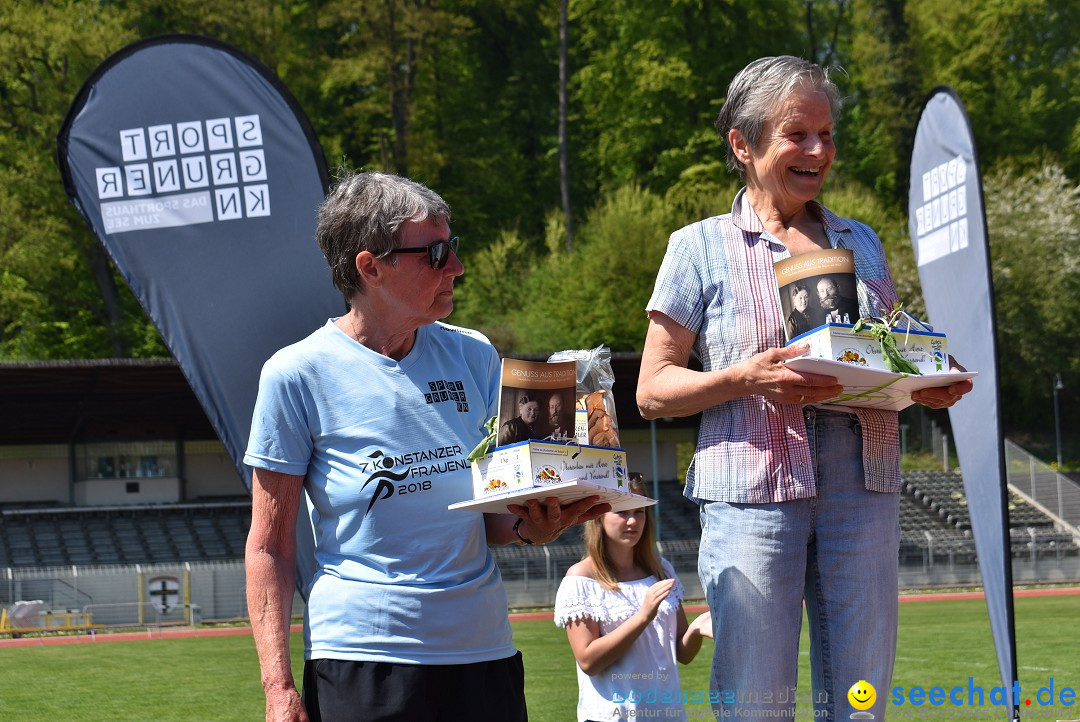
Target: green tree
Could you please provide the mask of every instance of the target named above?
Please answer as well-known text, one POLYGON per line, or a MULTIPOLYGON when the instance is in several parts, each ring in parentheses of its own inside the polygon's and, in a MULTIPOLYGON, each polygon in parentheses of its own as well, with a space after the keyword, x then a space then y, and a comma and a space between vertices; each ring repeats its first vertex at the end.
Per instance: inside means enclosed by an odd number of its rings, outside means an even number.
POLYGON ((617 187, 635 182, 662 194, 687 166, 724 158, 723 144, 712 126, 732 76, 753 58, 787 52, 799 55, 805 43, 798 21, 802 19, 801 5, 783 0, 750 3, 671 0, 660 2, 583 0, 570 5, 571 16, 576 28, 573 56, 577 137, 584 143, 579 163, 593 170, 592 187, 617 187))
POLYGON ((998 333, 999 374, 1003 391, 1004 419, 1011 428, 1047 428, 1051 379, 1061 372, 1066 388, 1076 388, 1080 381, 1080 358, 1075 351, 1080 345, 1080 200, 1080 186, 1066 177, 1059 166, 1046 162, 1037 169, 1022 171, 1008 162, 988 173, 984 180, 988 231, 992 261, 998 333))
POLYGON ((482 330, 498 349, 516 349, 518 335, 512 318, 529 302, 529 296, 523 291, 531 269, 536 261, 536 254, 517 230, 502 231, 495 240, 473 252, 465 263, 466 273, 464 282, 460 282, 455 291, 455 310, 450 320, 456 324, 482 330))
MULTIPOLYGON (((688 222, 727 211, 738 182, 725 170, 725 147, 712 125, 731 77, 754 58, 788 52, 848 68, 835 76, 850 99, 837 133, 840 152, 824 200, 832 209, 871 224, 885 242, 901 298, 917 314, 922 305, 902 204, 917 111, 928 90, 943 82, 957 88, 970 113, 984 167, 1009 167, 1016 183, 1038 178, 1048 151, 1067 177, 1080 175, 1080 95, 1076 32, 1080 6, 1066 0, 1024 0, 961 5, 919 0, 719 0, 576 0, 569 4, 569 88, 567 130, 575 244, 565 250, 558 147, 559 0, 286 0, 282 2, 207 0, 12 0, 0 23, 0 357, 45 358, 165 354, 156 332, 63 192, 53 155, 60 122, 81 83, 105 57, 137 38, 168 32, 202 33, 238 45, 275 70, 303 106, 332 164, 405 172, 437 189, 450 201, 467 266, 454 319, 489 331, 501 349, 550 351, 560 347, 640 348, 645 328, 643 309, 670 231, 688 222)), ((997 237, 1013 216, 1001 215, 991 222, 1001 323, 1027 362, 1050 374, 1050 350, 1040 345, 1047 334, 1068 332, 1045 311, 1041 325, 1022 324, 1026 301, 1010 287, 1032 261, 997 237), (1008 255, 1008 278, 998 267, 1008 255)), ((1035 399, 1045 382, 1026 384, 1019 374, 1005 379, 1011 395, 1035 399)), ((1030 190, 1051 201, 1056 186, 1044 180, 1030 190)), ((1067 320, 1072 305, 1049 293, 1067 320)), ((988 212, 998 213, 988 179, 988 212)), ((1076 291, 1064 277, 1058 287, 1076 291)))
POLYGON ((312 106, 325 110, 315 125, 329 157, 356 167, 404 172, 440 191, 453 207, 455 231, 462 236, 465 256, 497 236, 503 228, 516 227, 534 244, 542 235, 545 214, 559 199, 556 147, 557 49, 557 8, 553 2, 537 3, 530 0, 448 0, 444 2, 329 2, 318 12, 318 30, 325 43, 325 77, 318 81, 319 95, 312 106))
POLYGON ((524 282, 520 306, 510 315, 515 333, 510 351, 539 353, 572 348, 593 348, 602 344, 616 350, 641 350, 647 325, 645 309, 670 233, 682 223, 674 211, 656 195, 635 186, 627 186, 608 194, 589 212, 576 233, 574 250, 570 254, 563 251, 561 230, 555 222, 548 231, 550 253, 540 260, 524 282))
POLYGON ((84 80, 103 58, 136 38, 127 25, 130 16, 122 9, 108 4, 55 1, 9 3, 0 26, 0 323, 0 356, 8 358, 60 358, 141 355, 161 355, 164 349, 136 301, 117 276, 103 250, 66 197, 54 159, 57 132, 70 103, 84 80))
POLYGON ((1080 108, 1078 36, 1071 29, 1080 22, 1080 6, 1069 0, 1020 0, 1016 2, 943 3, 932 0, 854 0, 847 80, 838 78, 849 95, 849 107, 838 133, 838 172, 858 179, 888 200, 901 205, 907 191, 911 149, 919 111, 931 89, 947 84, 957 90, 969 113, 983 165, 989 167, 1006 157, 1037 168, 1045 152, 1054 153, 1073 177, 1080 171, 1080 108))
POLYGON ((560 203, 557 133, 558 64, 557 3, 552 1, 538 3, 532 0, 477 0, 459 3, 458 12, 468 20, 452 48, 445 50, 438 68, 439 102, 425 122, 432 125, 444 160, 437 177, 426 178, 452 203, 455 230, 461 232, 466 256, 499 236, 503 229, 513 228, 535 251, 542 248, 546 213, 560 203))
POLYGON ((116 0, 131 17, 130 25, 140 39, 161 34, 184 33, 203 35, 234 45, 250 54, 277 74, 297 99, 328 150, 339 151, 333 135, 325 129, 340 113, 340 106, 321 92, 327 66, 327 47, 333 47, 335 38, 331 30, 321 27, 319 22, 326 0, 277 0, 270 2, 246 0, 116 0))
POLYGON ((130 28, 141 38, 164 34, 185 33, 205 35, 235 45, 260 58, 262 62, 273 68, 288 51, 289 45, 286 41, 289 19, 297 3, 265 2, 238 2, 232 0, 119 0, 116 4, 126 10, 130 17, 130 28))
POLYGON ((323 91, 338 98, 346 125, 341 130, 345 153, 363 159, 373 158, 380 168, 405 176, 434 179, 444 161, 434 140, 441 89, 438 70, 451 52, 454 43, 469 21, 454 10, 452 2, 446 9, 432 0, 331 0, 319 10, 319 26, 332 30, 336 41, 328 50, 327 71, 323 91))
POLYGON ((858 180, 874 190, 888 202, 902 204, 906 193, 912 144, 919 111, 926 92, 915 61, 905 9, 906 0, 857 0, 854 4, 854 30, 850 42, 848 75, 839 74, 836 79, 849 92, 848 107, 839 125, 837 172, 858 180))
POLYGON ((1005 157, 1038 168, 1046 151, 1061 157, 1067 170, 1080 173, 1080 160, 1073 145, 1080 117, 1080 37, 1074 29, 1080 25, 1080 5, 1072 0, 1016 0, 1008 2, 964 3, 942 3, 935 0, 908 0, 907 16, 923 83, 923 96, 936 85, 947 84, 956 89, 969 112, 982 164, 989 168, 1005 157))

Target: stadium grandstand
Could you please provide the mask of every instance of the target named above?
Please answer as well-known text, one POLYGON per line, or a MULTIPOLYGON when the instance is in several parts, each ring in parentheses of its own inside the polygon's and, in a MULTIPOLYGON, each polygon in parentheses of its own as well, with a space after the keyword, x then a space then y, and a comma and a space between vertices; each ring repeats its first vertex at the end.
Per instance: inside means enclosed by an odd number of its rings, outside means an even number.
MULTIPOLYGON (((171 360, 0 364, 0 393, 6 413, 0 419, 0 607, 10 609, 29 600, 41 601, 41 619, 78 613, 90 626, 187 623, 200 619, 232 619, 246 615, 242 562, 251 509, 247 490, 177 365, 171 360)), ((616 412, 631 468, 656 478, 658 532, 664 555, 674 563, 691 596, 701 596, 695 569, 700 528, 696 507, 683 497, 677 480, 679 448, 693 443, 698 418, 644 422, 637 413, 634 400, 639 355, 614 354, 616 412)), ((1060 581, 1080 578, 1080 488, 1008 443, 1009 530, 1016 581, 1060 581)), ((962 475, 945 470, 905 472, 900 506, 902 587, 980 583, 962 475)), ((550 606, 561 575, 583 554, 579 532, 573 531, 545 547, 507 547, 495 549, 513 607, 550 606)))

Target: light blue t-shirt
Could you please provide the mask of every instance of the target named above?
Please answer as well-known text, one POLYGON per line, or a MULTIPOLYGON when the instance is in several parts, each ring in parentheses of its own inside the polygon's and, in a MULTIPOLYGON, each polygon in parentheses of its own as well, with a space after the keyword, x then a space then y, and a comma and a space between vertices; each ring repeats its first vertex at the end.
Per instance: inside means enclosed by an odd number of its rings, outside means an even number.
POLYGON ((440 323, 419 328, 412 350, 400 363, 364 347, 329 322, 311 336, 278 352, 264 365, 245 462, 253 467, 305 477, 305 487, 314 509, 316 569, 309 588, 305 627, 305 657, 431 664, 471 663, 505 658, 515 654, 500 573, 486 542, 482 513, 447 510, 448 504, 472 498, 472 481, 467 455, 486 433, 483 424, 498 412, 499 354, 480 333, 440 323))

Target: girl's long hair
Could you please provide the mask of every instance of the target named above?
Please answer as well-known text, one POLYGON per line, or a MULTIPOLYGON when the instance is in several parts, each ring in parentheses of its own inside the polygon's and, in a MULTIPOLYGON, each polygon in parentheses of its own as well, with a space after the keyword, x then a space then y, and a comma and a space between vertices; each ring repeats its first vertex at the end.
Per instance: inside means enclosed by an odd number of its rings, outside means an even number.
MULTIPOLYGON (((584 558, 591 559, 594 567, 594 579, 609 589, 616 589, 618 585, 613 569, 613 564, 607 552, 602 516, 585 522, 583 533, 586 551, 584 558)), ((666 578, 655 543, 652 506, 644 507, 645 515, 645 525, 633 551, 634 563, 648 574, 656 576, 659 581, 666 578)), ((643 496, 647 495, 641 474, 634 473, 630 475, 629 487, 632 492, 643 496)))

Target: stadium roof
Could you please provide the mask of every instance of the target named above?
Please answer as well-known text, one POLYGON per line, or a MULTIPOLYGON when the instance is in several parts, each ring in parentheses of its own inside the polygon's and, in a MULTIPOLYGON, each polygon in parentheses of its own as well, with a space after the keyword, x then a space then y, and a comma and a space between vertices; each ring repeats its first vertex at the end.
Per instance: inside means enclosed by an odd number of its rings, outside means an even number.
POLYGON ((10 445, 176 438, 201 440, 218 438, 176 362, 171 359, 108 359, 58 361, 0 362, 0 444, 10 445))
MULTIPOLYGON (((615 381, 612 389, 615 399, 617 423, 621 429, 649 428, 650 422, 642 418, 639 413, 636 400, 636 389, 640 370, 641 352, 611 352, 610 361, 615 381)), ((701 413, 689 417, 663 420, 666 428, 692 428, 696 430, 700 423, 701 413)), ((504 356, 531 361, 546 361, 549 354, 528 354, 508 353, 504 356)), ((701 365, 696 355, 692 354, 688 366, 694 370, 701 370, 701 365)))
MULTIPOLYGON (((0 445, 12 445, 155 439, 215 440, 217 436, 175 359, 102 359, 94 360, 0 362, 0 445)), ((635 396, 641 353, 614 352, 611 356, 617 419, 621 428, 647 428, 650 424, 638 415, 635 396)), ((699 416, 667 421, 668 426, 698 426, 699 416)), ((516 359, 545 360, 547 355, 513 354, 516 359)))

